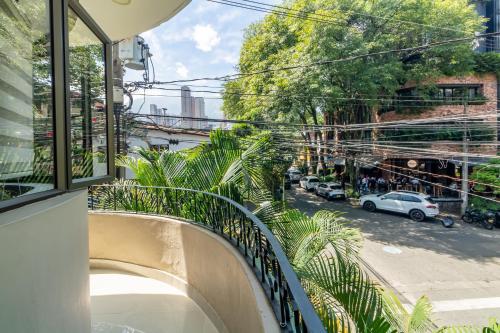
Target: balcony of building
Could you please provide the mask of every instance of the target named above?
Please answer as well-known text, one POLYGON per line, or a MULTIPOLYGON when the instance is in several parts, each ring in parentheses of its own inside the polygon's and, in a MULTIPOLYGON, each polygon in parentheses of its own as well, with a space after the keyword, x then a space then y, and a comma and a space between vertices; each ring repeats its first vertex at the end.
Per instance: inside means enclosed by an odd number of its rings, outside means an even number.
POLYGON ((93 332, 123 332, 160 332, 322 332, 324 329, 278 242, 267 227, 250 212, 232 200, 212 193, 172 188, 111 185, 99 185, 90 187, 88 202, 91 312, 93 332))

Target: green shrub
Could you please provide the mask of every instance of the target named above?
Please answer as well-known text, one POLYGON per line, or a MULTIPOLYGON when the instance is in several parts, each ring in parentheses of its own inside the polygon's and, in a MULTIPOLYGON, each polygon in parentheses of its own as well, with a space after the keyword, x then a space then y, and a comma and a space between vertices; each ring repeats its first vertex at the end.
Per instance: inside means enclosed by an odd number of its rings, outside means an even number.
POLYGON ((500 210, 500 202, 496 202, 486 199, 479 197, 474 196, 470 198, 469 202, 469 206, 475 208, 473 209, 488 210, 500 210))

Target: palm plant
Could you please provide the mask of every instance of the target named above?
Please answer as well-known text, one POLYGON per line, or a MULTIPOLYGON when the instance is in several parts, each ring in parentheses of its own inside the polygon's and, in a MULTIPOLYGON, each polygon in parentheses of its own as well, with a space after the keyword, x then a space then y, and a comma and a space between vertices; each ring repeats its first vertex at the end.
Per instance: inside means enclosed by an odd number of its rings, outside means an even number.
POLYGON ((488 326, 480 328, 476 327, 469 326, 451 327, 443 327, 436 331, 436 333, 499 333, 500 331, 500 322, 493 318, 491 318, 488 326))
POLYGON ((345 225, 345 221, 338 212, 320 211, 310 217, 297 210, 287 210, 279 211, 279 206, 268 204, 254 212, 264 222, 271 226, 272 230, 280 241, 292 265, 295 269, 305 289, 328 331, 333 332, 350 332, 354 331, 373 332, 391 332, 390 322, 384 316, 383 305, 384 301, 380 287, 371 281, 359 266, 357 260, 362 241, 361 235, 357 229, 350 228, 345 225))
POLYGON ((392 326, 396 328, 398 332, 411 333, 421 333, 430 332, 434 329, 434 325, 431 319, 432 306, 428 298, 425 296, 420 297, 415 304, 411 313, 407 311, 395 294, 388 290, 383 293, 384 299, 384 311, 389 314, 387 317, 390 321, 392 326))
POLYGON ((142 149, 137 150, 139 157, 120 157, 116 163, 120 166, 127 167, 135 174, 137 183, 146 186, 159 186, 189 188, 217 193, 238 201, 243 198, 257 203, 270 199, 270 194, 266 189, 262 170, 269 150, 270 140, 269 135, 262 135, 245 148, 232 134, 219 130, 211 132, 209 143, 203 143, 191 150, 179 152, 164 151, 159 152, 142 149))

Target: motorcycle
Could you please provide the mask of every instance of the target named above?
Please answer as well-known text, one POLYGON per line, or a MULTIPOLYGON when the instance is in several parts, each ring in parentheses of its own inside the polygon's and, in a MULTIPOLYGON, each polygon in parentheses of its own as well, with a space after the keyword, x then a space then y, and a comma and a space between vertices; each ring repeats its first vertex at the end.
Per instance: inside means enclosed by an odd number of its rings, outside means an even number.
POLYGON ((486 229, 488 230, 492 230, 494 226, 495 220, 495 214, 487 213, 482 213, 480 210, 476 209, 467 209, 464 215, 461 217, 464 222, 471 224, 478 224, 482 226, 486 229))
POLYGON ((496 228, 500 228, 500 211, 498 210, 488 210, 486 213, 486 215, 488 219, 496 228))

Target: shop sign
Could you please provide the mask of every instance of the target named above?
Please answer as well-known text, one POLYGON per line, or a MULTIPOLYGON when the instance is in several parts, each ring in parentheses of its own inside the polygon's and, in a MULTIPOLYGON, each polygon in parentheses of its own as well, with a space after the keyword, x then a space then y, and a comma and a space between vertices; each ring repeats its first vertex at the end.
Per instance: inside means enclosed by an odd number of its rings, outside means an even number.
POLYGON ((414 168, 418 165, 417 161, 413 160, 409 160, 407 163, 408 167, 413 168, 414 168))

